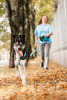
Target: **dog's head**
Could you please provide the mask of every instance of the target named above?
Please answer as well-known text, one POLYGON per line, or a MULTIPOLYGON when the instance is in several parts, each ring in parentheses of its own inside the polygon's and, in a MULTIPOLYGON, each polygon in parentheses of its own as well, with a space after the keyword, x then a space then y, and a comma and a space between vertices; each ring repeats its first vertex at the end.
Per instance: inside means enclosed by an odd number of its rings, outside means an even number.
POLYGON ((14 45, 14 49, 16 53, 17 51, 20 55, 20 57, 23 56, 23 51, 25 48, 25 44, 21 35, 18 39, 15 37, 14 45))
POLYGON ((14 45, 14 50, 17 51, 23 51, 25 47, 25 44, 22 43, 22 41, 19 41, 19 40, 15 42, 14 45))

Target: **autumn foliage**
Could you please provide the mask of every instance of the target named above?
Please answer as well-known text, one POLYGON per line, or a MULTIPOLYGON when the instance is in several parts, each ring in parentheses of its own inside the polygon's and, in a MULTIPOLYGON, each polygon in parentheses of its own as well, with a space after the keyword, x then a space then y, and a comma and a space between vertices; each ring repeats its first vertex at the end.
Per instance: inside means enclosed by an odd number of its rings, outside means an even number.
POLYGON ((24 85, 21 84, 21 80, 20 77, 16 78, 15 71, 15 69, 9 69, 5 67, 5 68, 0 75, 0 100, 67 100, 67 68, 63 67, 61 67, 61 66, 57 64, 52 61, 50 61, 49 68, 49 70, 45 70, 45 69, 40 67, 40 59, 38 58, 33 59, 35 60, 31 60, 29 61, 28 70, 28 74, 26 80, 26 84, 24 85))

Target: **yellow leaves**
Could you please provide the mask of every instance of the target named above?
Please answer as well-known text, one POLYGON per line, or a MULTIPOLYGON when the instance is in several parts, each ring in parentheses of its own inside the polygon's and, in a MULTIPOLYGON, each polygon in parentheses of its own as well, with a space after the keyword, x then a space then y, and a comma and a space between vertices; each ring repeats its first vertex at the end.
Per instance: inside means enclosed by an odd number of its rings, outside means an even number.
POLYGON ((10 100, 14 100, 12 99, 16 98, 16 95, 14 94, 10 96, 9 99, 10 100))
POLYGON ((53 2, 55 1, 51 0, 42 0, 38 1, 38 0, 37 1, 35 0, 36 12, 35 18, 36 24, 37 26, 37 24, 41 18, 42 16, 47 15, 49 18, 51 16, 52 19, 54 16, 54 11, 51 15, 52 9, 55 9, 54 5, 53 7, 53 2))
MULTIPOLYGON (((49 66, 49 70, 47 71, 40 67, 40 60, 39 58, 35 58, 34 61, 32 59, 31 62, 29 65, 27 78, 26 76, 26 84, 24 85, 21 84, 22 82, 20 78, 16 78, 15 71, 12 70, 11 72, 11 69, 9 69, 11 73, 6 75, 4 72, 1 78, 0 76, 0 99, 5 100, 64 100, 63 98, 67 99, 67 68, 62 67, 51 61, 50 62, 49 66)), ((8 69, 7 70, 8 72, 8 69)))
POLYGON ((67 90, 67 82, 64 82, 60 81, 57 86, 56 88, 58 89, 67 90))
POLYGON ((32 70, 32 68, 29 69, 32 70))

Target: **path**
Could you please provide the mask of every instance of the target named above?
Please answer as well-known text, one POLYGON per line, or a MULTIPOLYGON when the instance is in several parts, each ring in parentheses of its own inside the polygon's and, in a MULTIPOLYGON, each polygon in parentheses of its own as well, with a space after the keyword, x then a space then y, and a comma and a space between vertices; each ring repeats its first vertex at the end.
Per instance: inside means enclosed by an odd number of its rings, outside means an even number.
POLYGON ((4 65, 8 63, 8 60, 0 60, 0 66, 4 65))
POLYGON ((44 68, 41 68, 40 65, 40 59, 38 58, 33 59, 35 60, 30 60, 28 68, 28 74, 26 80, 26 84, 24 85, 21 84, 21 80, 20 78, 16 78, 15 71, 15 69, 8 69, 7 65, 5 69, 0 75, 1 75, 0 80, 0 100, 67 100, 67 68, 63 67, 62 67, 59 65, 51 61, 50 60, 49 70, 44 70, 44 68))

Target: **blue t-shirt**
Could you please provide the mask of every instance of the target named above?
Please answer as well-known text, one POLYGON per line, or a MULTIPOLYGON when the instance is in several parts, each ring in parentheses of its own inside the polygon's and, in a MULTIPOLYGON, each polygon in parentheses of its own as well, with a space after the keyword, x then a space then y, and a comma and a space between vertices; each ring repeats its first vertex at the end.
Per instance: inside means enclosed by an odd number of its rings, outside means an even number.
MULTIPOLYGON (((35 29, 35 30, 34 34, 38 36, 38 37, 44 36, 49 33, 52 33, 53 34, 52 26, 48 24, 42 25, 44 24, 42 24, 38 25, 35 29)), ((51 42, 51 37, 49 37, 47 41, 47 43, 51 43, 52 41, 51 42)), ((37 43, 38 41, 38 43, 42 43, 42 40, 41 42, 39 37, 37 43)), ((45 42, 44 41, 44 43, 45 43, 45 42)))

